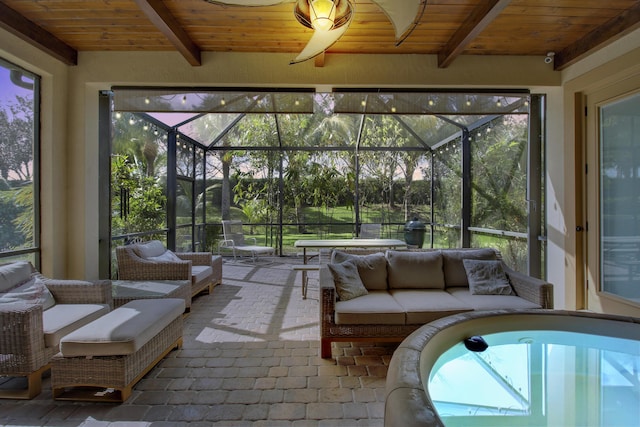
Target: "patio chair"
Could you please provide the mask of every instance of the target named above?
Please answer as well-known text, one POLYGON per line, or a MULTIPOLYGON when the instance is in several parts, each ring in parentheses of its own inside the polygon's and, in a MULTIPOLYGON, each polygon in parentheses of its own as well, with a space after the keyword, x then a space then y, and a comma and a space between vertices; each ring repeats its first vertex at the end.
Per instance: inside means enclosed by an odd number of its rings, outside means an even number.
POLYGON ((248 238, 244 236, 242 221, 236 220, 223 220, 222 223, 223 228, 224 240, 219 243, 218 248, 219 254, 222 248, 231 248, 235 260, 238 253, 247 253, 251 255, 253 261, 255 262, 257 255, 264 254, 274 255, 275 251, 274 248, 266 246, 258 246, 256 239, 252 237, 248 238), (250 239, 254 244, 246 244, 250 239))
POLYGON ((2 332, 0 336, 0 377, 3 377, 3 386, 0 390, 0 399, 32 399, 40 393, 42 388, 42 376, 50 367, 50 360, 59 350, 60 339, 69 333, 109 312, 112 305, 111 282, 107 280, 93 281, 50 279, 40 274, 30 262, 19 261, 0 265, 0 325, 2 332))
POLYGON ((142 281, 165 280, 187 280, 191 282, 191 293, 193 297, 204 291, 211 293, 214 287, 222 282, 222 261, 220 257, 212 256, 212 252, 186 252, 174 253, 164 247, 163 243, 157 240, 152 240, 147 242, 138 243, 116 247, 116 253, 118 268, 118 279, 123 280, 142 281))
POLYGON ((363 223, 360 227, 360 232, 358 238, 365 239, 379 239, 381 236, 381 224, 377 223, 363 223))

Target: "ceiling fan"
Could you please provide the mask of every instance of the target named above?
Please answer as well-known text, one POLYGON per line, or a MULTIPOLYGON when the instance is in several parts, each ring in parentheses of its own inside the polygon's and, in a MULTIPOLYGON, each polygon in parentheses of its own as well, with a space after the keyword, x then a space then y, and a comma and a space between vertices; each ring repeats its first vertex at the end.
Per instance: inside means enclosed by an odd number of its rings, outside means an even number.
MULTIPOLYGON (((312 58, 322 53, 337 41, 347 30, 354 17, 354 6, 352 0, 204 0, 210 3, 217 4, 239 6, 268 6, 286 3, 295 3, 294 10, 294 16, 303 25, 314 30, 313 36, 300 54, 292 60, 291 64, 302 62, 312 58)), ((384 11, 394 27, 396 39, 396 46, 403 42, 413 30, 424 12, 426 5, 426 0, 371 0, 384 11)))

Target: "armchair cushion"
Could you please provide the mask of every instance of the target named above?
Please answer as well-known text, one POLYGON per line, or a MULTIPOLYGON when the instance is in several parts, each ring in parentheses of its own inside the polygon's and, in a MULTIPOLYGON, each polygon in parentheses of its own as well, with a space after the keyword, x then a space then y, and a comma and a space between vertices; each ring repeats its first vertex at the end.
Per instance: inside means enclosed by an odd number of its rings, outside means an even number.
POLYGON ((194 283, 197 283, 208 277, 212 275, 213 271, 212 267, 208 266, 196 265, 192 265, 192 275, 193 279, 192 279, 194 283))
POLYGON ((55 298, 45 285, 45 283, 37 277, 33 277, 25 283, 9 290, 6 293, 0 294, 0 303, 22 302, 32 304, 39 304, 43 306, 43 310, 49 309, 55 305, 55 298))
POLYGON ((29 280, 33 271, 30 263, 25 261, 21 261, 0 265, 0 292, 5 292, 14 287, 23 284, 29 280))
POLYGON ((58 304, 43 312, 43 329, 46 347, 57 348, 61 338, 73 331, 108 313, 110 310, 108 305, 104 304, 58 304))
POLYGON ((180 259, 176 254, 169 250, 166 250, 163 254, 156 256, 152 256, 145 259, 147 259, 151 261, 164 262, 177 262, 181 261, 181 257, 180 259))
POLYGON ((152 240, 147 242, 139 243, 135 246, 135 250, 140 257, 147 259, 153 257, 157 257, 162 255, 166 252, 166 248, 164 247, 163 243, 158 240, 152 240))

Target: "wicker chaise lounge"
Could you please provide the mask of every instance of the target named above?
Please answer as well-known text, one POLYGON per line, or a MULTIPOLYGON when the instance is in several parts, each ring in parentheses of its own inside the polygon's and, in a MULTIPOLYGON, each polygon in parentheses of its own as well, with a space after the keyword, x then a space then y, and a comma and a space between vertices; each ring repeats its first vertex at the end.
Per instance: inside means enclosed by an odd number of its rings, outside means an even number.
POLYGON ((175 298, 135 300, 115 309, 108 314, 63 337, 60 344, 60 352, 52 358, 51 367, 52 372, 51 380, 54 399, 61 400, 75 400, 121 402, 127 400, 131 394, 133 386, 167 354, 172 350, 182 347, 184 300, 175 298))

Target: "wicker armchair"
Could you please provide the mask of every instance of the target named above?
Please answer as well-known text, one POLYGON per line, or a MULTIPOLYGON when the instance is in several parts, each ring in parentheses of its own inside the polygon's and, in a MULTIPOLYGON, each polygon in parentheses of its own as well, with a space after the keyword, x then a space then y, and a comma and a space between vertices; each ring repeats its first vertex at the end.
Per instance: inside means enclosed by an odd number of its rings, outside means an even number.
MULTIPOLYGON (((0 392, 0 398, 21 399, 30 399, 38 395, 41 391, 42 374, 50 368, 50 358, 59 351, 59 340, 61 336, 109 311, 112 305, 111 286, 110 280, 93 282, 74 280, 57 280, 45 278, 30 266, 31 274, 27 279, 38 277, 55 298, 55 306, 45 310, 42 304, 23 302, 0 302, 0 328, 3 332, 0 336, 0 376, 13 378, 10 380, 19 387, 3 388, 0 392), (86 320, 74 318, 62 326, 66 304, 88 304, 86 320), (26 377, 26 389, 21 386, 25 383, 14 377, 26 377), (51 319, 49 323, 45 319, 51 319)), ((2 296, 10 295, 10 290, 2 296)))
POLYGON ((220 284, 222 279, 222 262, 220 257, 213 256, 211 252, 187 252, 171 254, 180 260, 161 260, 159 256, 147 257, 142 249, 145 245, 153 244, 157 247, 162 243, 157 241, 145 242, 116 247, 116 253, 118 268, 118 279, 139 281, 150 280, 190 280, 192 285, 192 297, 206 290, 211 293, 214 286, 220 284))

